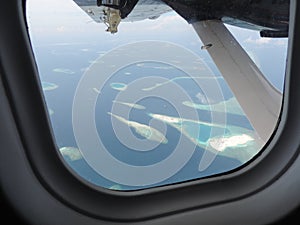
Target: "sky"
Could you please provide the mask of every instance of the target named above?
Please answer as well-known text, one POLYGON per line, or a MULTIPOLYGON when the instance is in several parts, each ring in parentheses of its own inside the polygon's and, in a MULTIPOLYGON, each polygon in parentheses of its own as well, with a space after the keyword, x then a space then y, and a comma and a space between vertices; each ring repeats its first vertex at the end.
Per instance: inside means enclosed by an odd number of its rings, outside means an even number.
MULTIPOLYGON (((125 44, 134 40, 158 40, 173 42, 183 45, 193 51, 199 52, 201 41, 198 37, 192 26, 175 13, 171 12, 162 15, 156 20, 146 20, 134 22, 121 22, 118 33, 113 35, 109 33, 105 32, 106 26, 102 23, 96 23, 75 3, 71 0, 27 0, 27 14, 32 41, 35 46, 46 45, 69 45, 97 43, 115 47, 125 44)), ((227 25, 228 28, 265 75, 270 82, 278 89, 282 91, 284 82, 285 64, 287 52, 287 38, 272 39, 270 38, 260 38, 259 32, 255 31, 227 25)))

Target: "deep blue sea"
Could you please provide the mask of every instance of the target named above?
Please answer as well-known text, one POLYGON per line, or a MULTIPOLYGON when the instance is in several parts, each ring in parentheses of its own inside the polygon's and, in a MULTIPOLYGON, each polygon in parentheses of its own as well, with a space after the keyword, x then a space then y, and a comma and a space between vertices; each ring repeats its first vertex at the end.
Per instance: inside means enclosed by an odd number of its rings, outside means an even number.
MULTIPOLYGON (((76 46, 76 50, 73 45, 69 46, 42 47, 37 49, 36 54, 39 59, 38 62, 42 81, 56 84, 59 88, 49 91, 44 91, 47 107, 55 112, 50 117, 54 135, 58 148, 69 146, 74 147, 78 146, 74 137, 72 123, 72 106, 74 96, 78 82, 88 66, 92 63, 99 54, 96 49, 92 49, 92 46, 86 50, 88 46, 76 46), (51 57, 52 61, 42 61, 51 57)), ((110 151, 111 155, 117 159, 128 164, 138 166, 152 165, 168 157, 175 148, 180 137, 187 139, 178 130, 171 126, 167 126, 166 138, 168 139, 168 143, 159 145, 154 149, 150 151, 137 151, 130 149, 121 143, 115 135, 111 122, 111 117, 107 112, 111 112, 113 102, 120 92, 120 90, 112 88, 112 84, 120 83, 123 84, 129 84, 137 79, 149 76, 159 76, 168 79, 172 79, 186 76, 183 71, 166 64, 151 62, 145 62, 143 67, 133 64, 121 69, 107 80, 101 91, 96 88, 101 94, 97 101, 95 113, 95 118, 98 134, 106 148, 110 151)), ((205 150, 201 147, 197 146, 193 156, 185 166, 173 176, 162 182, 154 184, 157 186, 181 182, 217 174, 231 170, 237 167, 241 164, 238 160, 218 155, 211 165, 204 171, 198 172, 199 162, 205 150)), ((135 103, 144 106, 145 109, 132 108, 128 120, 137 122, 143 124, 148 124, 151 120, 149 113, 166 115, 174 117, 179 117, 178 113, 172 104, 166 99, 162 99, 156 96, 150 96, 135 103)), ((108 188, 117 184, 96 173, 84 159, 72 161, 65 157, 66 161, 72 169, 76 171, 80 176, 92 183, 100 186, 108 188)), ((194 102, 199 102, 196 95, 202 91, 195 83, 193 79, 174 79, 174 83, 184 89, 194 102)), ((227 124, 238 126, 251 130, 251 126, 245 116, 230 114, 226 114, 227 124)), ((232 94, 226 83, 223 79, 217 79, 223 92, 225 100, 231 98, 232 94)), ((199 119, 207 122, 211 122, 211 112, 198 110, 199 119)), ((207 139, 210 131, 209 127, 203 127, 201 136, 199 138, 203 140, 207 139)), ((127 190, 151 187, 152 185, 138 187, 134 186, 121 185, 122 190, 127 190)), ((145 138, 137 133, 131 128, 132 133, 139 139, 145 138)), ((176 97, 176 90, 169 90, 173 92, 176 97)), ((120 126, 125 125, 120 122, 120 126)), ((125 105, 120 107, 129 107, 125 105)))

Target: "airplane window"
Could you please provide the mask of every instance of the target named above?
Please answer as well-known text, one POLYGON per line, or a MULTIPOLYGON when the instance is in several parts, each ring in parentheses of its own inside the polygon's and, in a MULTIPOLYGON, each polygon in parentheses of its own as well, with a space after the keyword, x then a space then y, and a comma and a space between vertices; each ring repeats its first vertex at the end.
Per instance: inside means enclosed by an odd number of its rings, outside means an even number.
POLYGON ((27 18, 31 42, 39 73, 42 88, 59 155, 66 166, 80 179, 93 185, 115 190, 135 190, 177 183, 229 172, 247 163, 257 155, 270 138, 276 127, 281 111, 288 37, 289 1, 265 1, 265 5, 254 1, 235 1, 139 0, 117 0, 113 1, 99 0, 27 0, 27 18))

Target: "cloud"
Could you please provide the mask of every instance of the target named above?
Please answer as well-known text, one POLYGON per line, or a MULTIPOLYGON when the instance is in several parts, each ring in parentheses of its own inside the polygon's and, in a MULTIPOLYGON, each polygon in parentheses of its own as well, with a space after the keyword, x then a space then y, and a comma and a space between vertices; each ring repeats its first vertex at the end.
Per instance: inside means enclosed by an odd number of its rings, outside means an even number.
POLYGON ((249 37, 243 42, 245 43, 259 45, 257 46, 269 45, 271 44, 276 46, 280 46, 284 47, 287 46, 288 39, 287 38, 283 39, 266 38, 255 38, 249 37))
POLYGON ((269 44, 270 43, 272 39, 270 38, 262 38, 252 39, 252 37, 247 38, 244 42, 247 43, 261 45, 269 44))
POLYGON ((287 38, 285 39, 279 39, 276 41, 276 45, 281 46, 286 46, 288 42, 287 38))
POLYGON ((168 13, 163 15, 158 18, 156 23, 149 26, 148 29, 150 31, 157 31, 155 32, 162 31, 172 31, 176 30, 176 31, 180 30, 182 32, 187 31, 192 28, 189 26, 187 26, 187 22, 182 18, 176 14, 175 14, 168 13))

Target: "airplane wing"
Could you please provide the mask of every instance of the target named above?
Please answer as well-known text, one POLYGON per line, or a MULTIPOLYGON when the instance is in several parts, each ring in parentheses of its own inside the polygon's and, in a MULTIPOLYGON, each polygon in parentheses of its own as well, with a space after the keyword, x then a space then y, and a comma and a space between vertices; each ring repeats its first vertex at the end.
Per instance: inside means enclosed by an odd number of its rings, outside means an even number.
POLYGON ((253 127, 264 141, 267 141, 275 128, 278 120, 281 107, 282 95, 279 91, 268 82, 262 73, 224 24, 219 20, 207 20, 205 21, 199 21, 192 24, 194 28, 204 45, 202 48, 208 51, 214 62, 230 87, 236 98, 247 116, 253 127))

